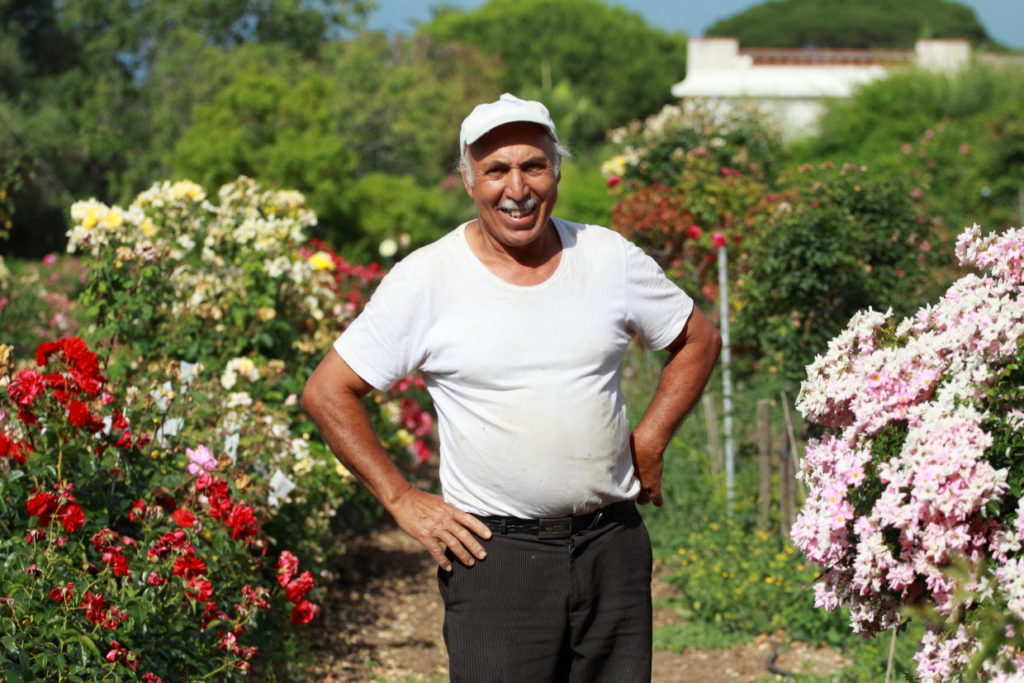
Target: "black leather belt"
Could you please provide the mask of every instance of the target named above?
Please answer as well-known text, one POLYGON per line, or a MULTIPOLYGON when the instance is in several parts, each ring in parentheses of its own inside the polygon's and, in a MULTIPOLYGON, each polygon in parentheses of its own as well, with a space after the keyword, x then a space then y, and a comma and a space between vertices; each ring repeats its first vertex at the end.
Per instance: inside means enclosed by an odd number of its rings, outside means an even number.
POLYGON ((578 532, 595 528, 614 517, 622 506, 634 505, 632 501, 618 502, 588 514, 553 518, 527 519, 512 517, 486 516, 477 516, 493 533, 508 534, 518 533, 535 535, 540 539, 556 539, 567 538, 578 532))

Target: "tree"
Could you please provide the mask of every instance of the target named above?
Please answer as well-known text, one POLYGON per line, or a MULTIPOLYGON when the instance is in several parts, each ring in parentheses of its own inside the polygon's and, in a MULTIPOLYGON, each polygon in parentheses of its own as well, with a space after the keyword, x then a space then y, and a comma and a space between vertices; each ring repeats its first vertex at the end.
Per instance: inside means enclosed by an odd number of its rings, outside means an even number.
MULTIPOLYGON (((166 91, 147 94, 152 73, 161 72, 164 61, 180 62, 187 51, 202 55, 225 54, 243 44, 277 44, 311 60, 318 56, 323 46, 345 31, 359 27, 369 4, 363 0, 328 0, 312 3, 299 0, 200 0, 136 2, 132 0, 0 0, 0 164, 22 159, 18 172, 24 181, 12 200, 18 208, 9 247, 21 253, 38 255, 62 246, 67 207, 75 197, 92 196, 123 202, 161 175, 163 154, 188 120, 192 107, 173 112, 185 123, 168 124, 168 117, 153 117, 151 106, 170 94, 166 91), (157 135, 156 122, 166 126, 157 135), (154 153, 156 144, 166 145, 154 153)), ((189 80, 203 81, 191 72, 189 80)), ((191 103, 204 97, 185 98, 191 103)), ((199 87, 192 92, 206 96, 199 87)))
POLYGON ((486 100, 498 87, 497 63, 473 46, 439 42, 425 35, 409 38, 391 37, 378 33, 365 33, 352 40, 332 44, 325 53, 324 68, 331 83, 332 92, 340 94, 333 103, 342 128, 342 134, 359 159, 356 175, 377 172, 413 176, 421 183, 434 185, 453 170, 458 153, 457 134, 461 120, 467 113, 467 104, 486 100))
MULTIPOLYGON (((682 35, 670 34, 647 25, 639 15, 597 0, 492 0, 478 9, 466 12, 449 8, 438 11, 431 22, 421 27, 421 31, 439 40, 464 42, 502 60, 501 88, 519 94, 529 91, 547 93, 556 84, 567 82, 578 96, 591 102, 604 114, 606 126, 619 126, 632 119, 652 113, 671 100, 670 89, 685 73, 685 41, 682 35)), ((586 130, 593 137, 576 143, 592 142, 601 138, 591 129, 586 130)))
POLYGON ((209 64, 211 78, 203 85, 184 84, 180 70, 157 71, 161 83, 169 83, 172 101, 153 107, 167 123, 166 139, 173 147, 165 162, 178 175, 185 175, 210 188, 243 174, 280 187, 293 187, 303 192, 320 218, 320 234, 337 247, 345 245, 349 256, 366 252, 371 241, 410 232, 415 245, 452 226, 452 201, 441 197, 425 197, 455 168, 457 131, 467 103, 483 96, 478 89, 494 85, 493 68, 474 47, 435 43, 427 36, 391 39, 380 33, 366 33, 325 47, 320 61, 306 61, 286 46, 248 45, 216 56, 217 65, 202 56, 182 55, 180 60, 209 64), (378 206, 391 190, 404 194, 392 197, 397 215, 409 217, 415 208, 415 227, 385 226, 378 206), (191 119, 181 134, 174 133, 177 106, 192 107, 191 119))
POLYGON ((191 124, 170 153, 170 164, 176 176, 186 176, 208 187, 219 186, 241 174, 273 183, 278 187, 299 188, 308 198, 322 220, 334 224, 345 224, 345 195, 356 158, 338 134, 338 124, 329 105, 329 85, 326 78, 308 67, 291 69, 286 66, 275 71, 246 69, 236 74, 230 84, 216 95, 211 103, 198 105, 191 124))
POLYGON ((948 0, 906 0, 899 2, 888 0, 863 0, 856 2, 841 0, 776 0, 758 5, 715 23, 707 29, 707 35, 732 36, 748 47, 898 48, 912 48, 917 38, 936 38, 951 37, 964 38, 976 45, 991 45, 992 41, 970 7, 948 0))

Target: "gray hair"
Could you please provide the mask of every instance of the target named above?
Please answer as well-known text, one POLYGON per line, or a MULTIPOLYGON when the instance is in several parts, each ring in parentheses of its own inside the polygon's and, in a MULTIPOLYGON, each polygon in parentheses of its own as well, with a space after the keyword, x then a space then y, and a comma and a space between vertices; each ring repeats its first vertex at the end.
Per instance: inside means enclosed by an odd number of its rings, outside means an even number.
MULTIPOLYGON (((569 160, 573 158, 572 153, 569 148, 559 142, 548 136, 554 145, 553 171, 556 177, 560 179, 561 173, 561 163, 563 159, 569 160)), ((474 188, 474 181, 468 144, 457 164, 456 170, 462 176, 466 183, 470 188, 474 188)))

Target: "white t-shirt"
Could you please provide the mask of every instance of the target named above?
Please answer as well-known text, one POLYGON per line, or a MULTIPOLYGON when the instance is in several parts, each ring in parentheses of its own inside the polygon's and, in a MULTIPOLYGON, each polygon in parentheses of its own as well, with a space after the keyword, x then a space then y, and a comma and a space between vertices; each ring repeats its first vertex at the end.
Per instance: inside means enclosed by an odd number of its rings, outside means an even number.
POLYGON ((419 368, 437 410, 440 440, 440 479, 445 500, 468 513, 534 518, 586 513, 616 501, 633 499, 640 493, 629 446, 630 429, 620 385, 620 361, 632 336, 636 335, 650 349, 664 348, 680 334, 694 304, 644 252, 610 229, 553 219, 563 246, 558 268, 544 283, 519 287, 496 276, 471 252, 464 225, 399 262, 382 281, 365 309, 335 342, 335 349, 358 375, 378 389, 385 389, 406 374, 419 368))

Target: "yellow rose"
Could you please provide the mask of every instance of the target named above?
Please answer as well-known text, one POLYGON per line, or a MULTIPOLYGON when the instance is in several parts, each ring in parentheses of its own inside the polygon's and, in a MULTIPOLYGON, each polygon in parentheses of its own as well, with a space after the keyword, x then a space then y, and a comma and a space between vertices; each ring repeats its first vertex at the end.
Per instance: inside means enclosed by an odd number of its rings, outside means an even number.
POLYGON ((309 262, 315 270, 334 270, 335 265, 330 256, 324 251, 319 251, 310 257, 309 262))
POLYGON ((123 217, 117 211, 108 211, 104 219, 105 226, 115 229, 120 228, 123 224, 123 217))

